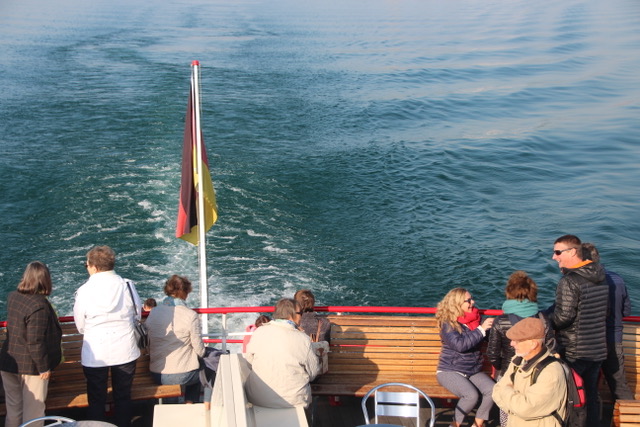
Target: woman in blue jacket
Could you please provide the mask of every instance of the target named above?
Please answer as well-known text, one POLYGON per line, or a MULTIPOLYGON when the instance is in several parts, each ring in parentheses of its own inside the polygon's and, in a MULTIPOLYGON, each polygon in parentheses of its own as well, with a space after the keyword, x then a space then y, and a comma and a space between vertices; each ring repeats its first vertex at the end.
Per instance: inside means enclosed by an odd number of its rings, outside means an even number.
POLYGON ((455 410, 452 426, 456 427, 460 426, 466 416, 475 406, 482 394, 482 399, 475 415, 474 426, 482 426, 489 416, 490 411, 493 405, 492 394, 494 382, 486 373, 482 372, 483 357, 479 349, 487 330, 493 325, 493 318, 488 318, 481 322, 480 316, 471 294, 464 288, 454 288, 446 294, 443 300, 438 303, 436 317, 437 322, 440 332, 442 347, 437 370, 437 377, 438 383, 460 398, 455 410))

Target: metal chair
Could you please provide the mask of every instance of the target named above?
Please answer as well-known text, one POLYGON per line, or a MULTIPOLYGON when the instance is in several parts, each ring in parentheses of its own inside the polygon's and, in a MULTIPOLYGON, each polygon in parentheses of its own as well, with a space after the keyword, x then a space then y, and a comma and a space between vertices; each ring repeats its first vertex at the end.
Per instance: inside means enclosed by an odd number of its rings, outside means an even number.
POLYGON ((65 423, 75 423, 75 420, 66 417, 58 416, 42 416, 44 417, 39 417, 28 421, 20 425, 19 427, 25 427, 30 426, 40 421, 44 421, 46 427, 64 424, 65 423), (47 425, 47 421, 55 421, 53 422, 47 425))
POLYGON ((361 405, 366 424, 370 424, 370 420, 366 406, 367 399, 372 395, 374 396, 374 402, 375 422, 377 425, 379 416, 390 416, 416 418, 416 426, 421 427, 420 420, 420 395, 426 400, 431 409, 431 413, 429 427, 434 427, 436 410, 434 403, 430 397, 425 393, 419 389, 409 384, 399 383, 386 383, 377 386, 370 390, 362 399, 361 405), (412 390, 405 392, 391 392, 379 391, 382 388, 392 386, 403 387, 412 390))

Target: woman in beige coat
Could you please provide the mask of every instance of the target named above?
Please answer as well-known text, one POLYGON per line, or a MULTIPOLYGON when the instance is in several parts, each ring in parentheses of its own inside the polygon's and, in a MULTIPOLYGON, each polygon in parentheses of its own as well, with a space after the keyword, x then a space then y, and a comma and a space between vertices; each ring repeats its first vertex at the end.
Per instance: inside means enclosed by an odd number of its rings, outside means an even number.
MULTIPOLYGON (((157 384, 178 385, 185 386, 185 402, 190 403, 199 401, 201 389, 199 357, 204 356, 205 350, 200 333, 200 321, 197 313, 188 307, 185 301, 192 289, 190 281, 185 277, 174 275, 167 280, 164 290, 167 296, 160 305, 152 309, 145 323, 148 329, 150 342, 150 369, 152 377, 157 384)), ((209 399, 205 397, 205 403, 209 405, 209 399)))
POLYGON ((319 360, 312 348, 310 337, 298 328, 301 314, 300 306, 295 300, 286 298, 280 300, 275 307, 274 320, 256 329, 247 348, 246 358, 252 365, 252 370, 248 378, 246 388, 249 401, 254 404, 265 407, 278 408, 294 407, 298 406, 307 407, 311 402, 311 391, 309 383, 318 375, 320 368, 319 360))

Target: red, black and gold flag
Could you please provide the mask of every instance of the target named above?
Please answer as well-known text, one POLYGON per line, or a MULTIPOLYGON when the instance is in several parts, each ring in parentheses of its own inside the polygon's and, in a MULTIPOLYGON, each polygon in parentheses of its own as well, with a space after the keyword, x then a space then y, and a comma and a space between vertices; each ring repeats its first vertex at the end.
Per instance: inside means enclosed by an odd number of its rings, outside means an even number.
POLYGON ((192 81, 186 115, 184 135, 181 185, 178 215, 176 231, 176 236, 197 246, 199 241, 198 227, 203 223, 206 233, 217 220, 217 207, 214 189, 209 170, 204 142, 200 131, 203 183, 204 221, 199 219, 197 206, 198 200, 197 143, 196 135, 198 131, 195 120, 194 101, 196 89, 192 81))

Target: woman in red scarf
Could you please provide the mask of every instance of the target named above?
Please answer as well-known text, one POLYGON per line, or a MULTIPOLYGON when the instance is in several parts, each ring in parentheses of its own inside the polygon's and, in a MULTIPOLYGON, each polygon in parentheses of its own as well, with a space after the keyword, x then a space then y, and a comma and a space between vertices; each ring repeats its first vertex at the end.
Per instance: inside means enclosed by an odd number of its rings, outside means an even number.
POLYGON ((493 318, 488 318, 481 322, 481 318, 471 295, 465 288, 454 288, 438 303, 436 317, 440 332, 442 347, 437 370, 437 379, 440 384, 460 398, 455 409, 453 427, 460 426, 466 416, 475 406, 481 395, 482 399, 476 412, 474 426, 482 426, 487 419, 493 405, 492 394, 494 382, 486 373, 482 372, 483 359, 479 349, 480 345, 484 339, 487 331, 493 325, 493 318))

